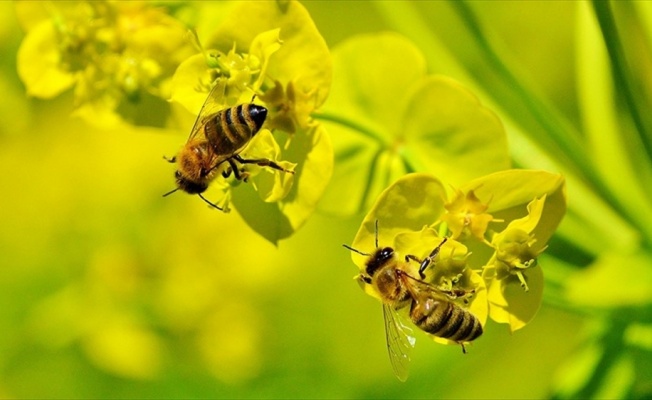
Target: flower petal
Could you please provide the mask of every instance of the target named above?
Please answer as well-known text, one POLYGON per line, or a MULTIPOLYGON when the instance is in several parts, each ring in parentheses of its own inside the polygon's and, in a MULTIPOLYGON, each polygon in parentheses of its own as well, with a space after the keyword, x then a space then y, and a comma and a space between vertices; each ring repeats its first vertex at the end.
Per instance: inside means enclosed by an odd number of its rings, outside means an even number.
POLYGON ((307 93, 315 92, 315 106, 321 105, 328 95, 331 83, 331 60, 329 50, 306 9, 298 1, 277 2, 262 1, 258 2, 237 2, 229 15, 213 33, 207 43, 207 47, 227 51, 232 48, 235 42, 238 51, 251 51, 250 46, 257 34, 280 28, 280 39, 283 44, 270 60, 267 75, 285 84, 293 81, 300 92, 307 93))
MULTIPOLYGON (((364 219, 352 243, 352 247, 368 252, 375 248, 376 228, 376 221, 378 221, 378 240, 379 246, 386 246, 394 243, 394 238, 398 233, 406 231, 420 231, 424 226, 432 224, 444 212, 445 190, 441 182, 431 175, 422 173, 404 175, 381 193, 376 202, 364 219)), ((353 253, 352 257, 355 264, 363 269, 365 256, 353 253)))
POLYGON ((294 182, 291 189, 286 197, 277 203, 260 203, 260 197, 254 190, 251 185, 242 185, 233 191, 233 201, 238 211, 248 224, 257 232, 271 242, 275 244, 281 239, 287 238, 303 225, 314 210, 330 178, 333 166, 332 149, 329 136, 320 124, 308 132, 292 136, 290 141, 283 153, 283 157, 296 163, 294 182))
POLYGON ((487 212, 493 215, 495 219, 504 219, 506 223, 492 225, 497 231, 502 230, 509 221, 522 217, 526 212, 526 205, 536 198, 546 195, 545 205, 536 228, 533 232, 540 246, 544 246, 548 241, 565 215, 566 209, 566 191, 565 180, 562 175, 538 170, 521 170, 514 169, 498 172, 476 179, 462 186, 462 191, 473 190, 478 198, 489 205, 487 212))
POLYGON ((522 272, 530 288, 529 292, 524 291, 517 276, 511 275, 503 279, 491 279, 488 285, 489 317, 496 322, 509 324, 511 332, 513 332, 523 327, 534 318, 541 304, 543 292, 543 272, 541 266, 537 265, 522 272))
POLYGON ((352 188, 350 195, 344 198, 328 191, 322 210, 339 215, 349 215, 368 208, 377 194, 393 180, 408 172, 433 172, 446 177, 448 183, 459 184, 483 174, 510 167, 509 157, 504 129, 496 116, 479 102, 473 94, 450 78, 427 76, 423 54, 409 41, 397 34, 363 35, 346 41, 333 51, 335 81, 329 101, 316 117, 325 123, 333 136, 337 160, 333 188, 342 187, 352 188))
POLYGON ((25 85, 29 95, 41 98, 52 98, 73 86, 75 79, 73 74, 63 69, 61 65, 61 56, 58 50, 59 45, 57 33, 52 21, 44 21, 32 29, 23 40, 18 51, 17 60, 18 74, 25 85))

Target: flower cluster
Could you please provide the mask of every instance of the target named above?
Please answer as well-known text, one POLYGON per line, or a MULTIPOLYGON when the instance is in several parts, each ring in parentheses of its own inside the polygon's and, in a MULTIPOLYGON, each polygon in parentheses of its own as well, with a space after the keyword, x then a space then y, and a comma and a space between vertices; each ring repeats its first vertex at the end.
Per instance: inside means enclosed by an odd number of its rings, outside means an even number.
POLYGON ((157 98, 160 103, 167 97, 166 88, 177 66, 194 51, 191 44, 186 38, 188 30, 182 23, 166 13, 164 9, 151 6, 144 2, 118 2, 90 1, 86 2, 16 2, 16 8, 21 22, 27 34, 20 47, 18 54, 18 72, 30 95, 42 98, 51 98, 69 89, 74 88, 75 110, 76 114, 99 126, 105 127, 113 125, 130 115, 130 109, 157 98))
POLYGON ((305 9, 298 3, 244 2, 236 3, 222 23, 217 25, 204 44, 197 44, 200 52, 186 59, 179 67, 173 76, 171 100, 182 105, 194 115, 199 112, 210 90, 218 94, 210 100, 223 109, 251 101, 262 102, 269 112, 264 127, 240 153, 243 158, 254 159, 267 158, 286 168, 294 171, 294 175, 253 165, 247 165, 248 185, 232 179, 215 185, 223 192, 219 204, 224 208, 234 205, 244 219, 259 233, 272 242, 289 236, 302 225, 315 208, 330 178, 333 160, 330 142, 322 125, 311 118, 313 111, 323 104, 329 92, 331 80, 331 67, 328 49, 305 9))
POLYGON ((196 118, 210 94, 213 113, 243 103, 261 103, 269 110, 263 129, 242 149, 240 155, 247 159, 268 159, 293 174, 261 167, 253 163, 246 166, 247 185, 236 179, 222 179, 217 168, 213 173, 218 177, 212 189, 222 193, 216 202, 227 211, 232 204, 255 231, 274 243, 293 234, 313 212, 330 179, 333 164, 332 147, 323 125, 313 120, 312 113, 323 104, 330 91, 331 67, 329 50, 305 8, 297 2, 240 2, 186 5, 171 3, 161 6, 146 2, 87 1, 74 3, 58 2, 17 2, 16 9, 26 34, 18 52, 18 72, 30 95, 48 99, 72 88, 74 92, 75 114, 101 128, 110 128, 122 123, 159 127, 183 124, 186 131, 191 129, 184 121, 196 118), (200 8, 193 21, 184 11, 184 7, 200 8), (186 114, 179 105, 191 112, 186 114), (262 211, 267 218, 259 218, 262 211))
MULTIPOLYGON (((460 306, 466 307, 484 324, 488 317, 497 322, 509 324, 511 331, 519 330, 534 317, 541 303, 543 286, 542 266, 537 260, 564 214, 566 205, 564 180, 561 176, 541 171, 507 170, 478 178, 448 193, 437 177, 423 173, 409 174, 399 179, 383 192, 367 215, 353 242, 353 248, 372 248, 375 241, 375 220, 380 224, 378 235, 379 243, 393 247, 401 257, 412 255, 424 260, 444 238, 448 238, 421 278, 435 287, 447 292, 456 291, 473 294, 470 301, 460 302, 460 306)), ((364 271, 364 256, 353 254, 353 260, 360 269, 364 271)), ((413 276, 418 277, 415 264, 408 262, 404 266, 413 276)), ((371 285, 365 285, 365 291, 375 297, 379 297, 371 285)))

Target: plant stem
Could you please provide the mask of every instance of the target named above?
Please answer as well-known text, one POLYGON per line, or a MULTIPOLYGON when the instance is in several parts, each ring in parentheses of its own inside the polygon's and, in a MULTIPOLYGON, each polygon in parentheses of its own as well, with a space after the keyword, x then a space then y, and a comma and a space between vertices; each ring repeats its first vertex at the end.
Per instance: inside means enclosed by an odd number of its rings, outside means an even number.
POLYGON ((597 19, 601 29, 612 66, 615 83, 620 90, 632 120, 640 137, 640 141, 647 155, 647 160, 652 160, 652 133, 643 116, 644 114, 640 108, 643 105, 636 93, 630 70, 628 66, 609 1, 598 1, 594 0, 592 3, 597 19))
POLYGON ((346 118, 339 115, 321 112, 315 112, 310 115, 314 118, 319 121, 330 122, 350 129, 356 132, 365 137, 372 139, 377 142, 384 147, 388 144, 383 140, 381 135, 365 126, 354 121, 346 118))

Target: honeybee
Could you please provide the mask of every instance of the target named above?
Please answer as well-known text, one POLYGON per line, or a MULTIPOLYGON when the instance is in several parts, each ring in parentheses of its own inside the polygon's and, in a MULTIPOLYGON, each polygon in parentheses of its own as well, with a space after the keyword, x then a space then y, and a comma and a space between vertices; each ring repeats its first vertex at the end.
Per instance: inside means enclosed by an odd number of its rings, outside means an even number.
POLYGON ((410 328, 403 321, 404 317, 400 312, 409 307, 409 317, 412 323, 422 330, 432 335, 453 341, 461 345, 464 353, 467 353, 463 344, 473 341, 483 333, 483 328, 478 318, 452 301, 459 297, 467 296, 469 292, 462 290, 445 290, 423 280, 425 268, 432 264, 434 259, 447 239, 442 240, 425 259, 421 260, 412 255, 407 255, 404 262, 398 258, 392 247, 378 247, 378 221, 376 221, 376 236, 375 240, 376 250, 372 253, 366 253, 346 245, 347 249, 367 257, 365 270, 357 278, 366 284, 372 285, 382 300, 387 346, 393 370, 399 380, 406 381, 408 374, 409 354, 415 343, 415 339, 410 328), (407 272, 408 261, 416 261, 420 263, 419 273, 422 279, 414 277, 407 272))
POLYGON ((180 189, 190 194, 196 194, 209 205, 222 211, 222 209, 202 196, 202 194, 216 177, 217 167, 225 162, 229 163, 229 168, 223 170, 222 174, 226 179, 232 172, 237 179, 246 181, 248 174, 238 168, 237 162, 241 164, 254 164, 290 173, 295 172, 283 168, 273 161, 264 158, 258 159, 244 159, 239 154, 254 136, 258 133, 265 121, 268 111, 265 107, 250 103, 241 104, 230 108, 218 110, 220 106, 216 100, 220 85, 216 85, 208 95, 194 124, 189 137, 185 145, 175 157, 165 159, 171 163, 178 162, 178 168, 174 175, 178 187, 162 196, 166 196, 180 189))

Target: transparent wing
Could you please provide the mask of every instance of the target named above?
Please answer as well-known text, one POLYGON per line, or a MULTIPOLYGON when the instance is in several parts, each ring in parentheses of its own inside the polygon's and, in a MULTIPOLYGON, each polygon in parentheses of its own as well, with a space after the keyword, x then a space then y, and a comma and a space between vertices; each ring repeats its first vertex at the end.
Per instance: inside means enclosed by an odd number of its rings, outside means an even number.
POLYGON ((390 361, 394 372, 397 378, 403 382, 407 380, 409 370, 410 356, 411 351, 415 344, 416 339, 412 335, 412 329, 403 323, 401 315, 389 305, 383 304, 384 319, 387 345, 390 361))
POLYGON ((432 284, 411 276, 406 272, 400 269, 400 276, 403 280, 412 298, 418 301, 419 299, 432 297, 446 299, 446 293, 432 284))
POLYGON ((225 85, 222 81, 218 80, 218 81, 209 93, 196 119, 188 139, 188 141, 192 140, 201 130, 201 128, 206 120, 219 111, 226 107, 217 99, 223 99, 224 95, 225 85))

